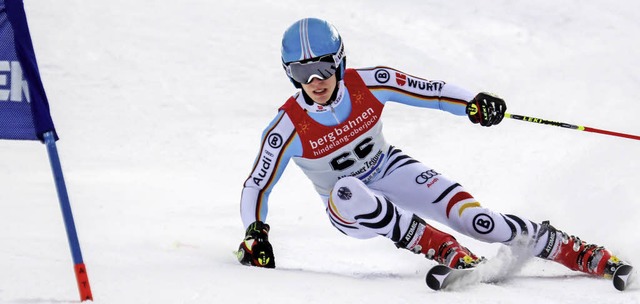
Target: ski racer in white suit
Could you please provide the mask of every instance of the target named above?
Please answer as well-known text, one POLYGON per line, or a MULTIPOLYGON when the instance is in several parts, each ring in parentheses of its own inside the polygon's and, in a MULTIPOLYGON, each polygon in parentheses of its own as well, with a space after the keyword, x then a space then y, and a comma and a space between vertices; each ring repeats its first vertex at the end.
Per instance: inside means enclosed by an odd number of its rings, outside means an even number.
POLYGON ((608 278, 622 262, 604 248, 585 243, 556 229, 547 222, 537 223, 518 216, 498 213, 484 207, 462 186, 440 172, 412 158, 387 142, 382 135, 382 110, 387 102, 396 102, 414 107, 441 110, 460 116, 467 116, 473 122, 487 127, 500 123, 506 110, 506 104, 501 98, 485 93, 474 94, 450 83, 423 79, 383 66, 361 69, 347 69, 343 42, 335 27, 321 19, 306 18, 296 22, 285 31, 282 42, 282 62, 288 77, 299 91, 287 100, 264 131, 252 172, 244 184, 241 199, 241 215, 246 231, 245 240, 239 245, 238 258, 242 264, 264 267, 276 267, 273 249, 268 240, 269 226, 266 222, 269 194, 292 158, 313 183, 324 204, 331 223, 344 234, 356 238, 387 237, 397 246, 425 256, 449 267, 466 268, 475 266, 481 260, 466 248, 460 245, 453 236, 438 230, 426 223, 425 219, 438 221, 461 233, 482 241, 509 244, 524 238, 532 255, 556 261, 572 269, 608 278))

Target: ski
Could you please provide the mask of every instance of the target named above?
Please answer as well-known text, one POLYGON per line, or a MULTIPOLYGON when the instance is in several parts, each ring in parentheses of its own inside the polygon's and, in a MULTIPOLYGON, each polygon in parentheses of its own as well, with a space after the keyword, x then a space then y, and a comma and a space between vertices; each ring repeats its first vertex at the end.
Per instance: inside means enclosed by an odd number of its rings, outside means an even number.
POLYGON ((623 265, 619 267, 618 268, 614 273, 612 279, 614 287, 618 290, 621 291, 625 290, 628 285, 630 281, 629 279, 631 275, 633 268, 631 265, 623 265))
POLYGON ((428 287, 434 290, 439 290, 444 289, 453 284, 457 282, 464 284, 470 284, 480 282, 479 278, 475 278, 473 275, 475 268, 462 269, 458 269, 450 268, 444 265, 436 265, 429 270, 426 276, 425 280, 428 287))
MULTIPOLYGON (((484 282, 477 270, 477 268, 461 269, 453 269, 443 265, 436 265, 429 270, 426 276, 425 280, 428 287, 434 290, 442 290, 454 285, 459 287, 484 282)), ((631 281, 630 278, 632 274, 633 268, 631 265, 621 265, 615 272, 612 277, 613 286, 620 291, 624 291, 628 286, 631 281)))

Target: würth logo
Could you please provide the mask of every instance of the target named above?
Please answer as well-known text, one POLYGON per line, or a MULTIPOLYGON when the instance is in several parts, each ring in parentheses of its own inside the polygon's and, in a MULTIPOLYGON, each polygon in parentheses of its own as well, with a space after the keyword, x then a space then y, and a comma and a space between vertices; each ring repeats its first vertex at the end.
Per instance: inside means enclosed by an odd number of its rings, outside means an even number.
POLYGON ((396 81, 398 85, 403 86, 405 85, 407 80, 407 76, 404 74, 397 72, 396 73, 396 81))

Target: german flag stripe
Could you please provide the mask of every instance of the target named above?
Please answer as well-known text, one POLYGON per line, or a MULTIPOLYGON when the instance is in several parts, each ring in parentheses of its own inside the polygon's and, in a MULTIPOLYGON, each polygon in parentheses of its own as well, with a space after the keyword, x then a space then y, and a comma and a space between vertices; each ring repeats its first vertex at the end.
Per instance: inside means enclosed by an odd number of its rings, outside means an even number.
POLYGON ((436 96, 427 96, 414 93, 399 89, 395 87, 391 86, 371 86, 368 88, 372 91, 383 90, 389 90, 405 95, 415 98, 423 100, 427 102, 443 102, 452 104, 466 106, 468 101, 453 98, 436 96))
MULTIPOLYGON (((267 136, 279 125, 282 120, 284 116, 284 115, 285 114, 281 115, 277 122, 269 129, 265 133, 262 139, 261 140, 261 152, 265 149, 266 139, 267 136)), ((256 169, 258 165, 259 161, 259 156, 255 161, 252 169, 250 174, 247 179, 246 179, 244 184, 246 185, 247 183, 251 178, 253 173, 256 169)))
POLYGON ((342 225, 352 225, 356 223, 347 220, 341 216, 337 210, 337 208, 334 203, 330 195, 328 203, 328 209, 330 213, 332 218, 338 223, 342 225))
POLYGON ((447 205, 446 211, 446 215, 448 219, 451 210, 454 206, 455 205, 460 202, 467 199, 473 199, 472 195, 466 192, 462 191, 455 194, 449 201, 447 205))
MULTIPOLYGON (((263 188, 259 192, 258 196, 258 200, 256 204, 256 220, 264 220, 260 216, 260 212, 263 206, 264 200, 265 195, 264 194, 271 186, 275 180, 276 175, 277 177, 277 172, 273 171, 271 174, 267 182, 263 188)), ((294 129, 288 137, 284 144, 274 163, 275 171, 279 167, 282 160, 282 156, 284 151, 286 151, 296 136, 296 132, 294 129)))

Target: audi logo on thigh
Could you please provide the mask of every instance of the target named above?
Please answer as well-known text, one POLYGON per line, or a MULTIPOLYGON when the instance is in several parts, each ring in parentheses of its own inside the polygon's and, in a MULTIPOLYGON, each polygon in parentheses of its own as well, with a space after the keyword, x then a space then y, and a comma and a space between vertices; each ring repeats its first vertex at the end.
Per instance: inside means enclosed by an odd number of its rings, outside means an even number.
POLYGON ((419 184, 423 184, 427 183, 430 179, 438 175, 440 175, 439 173, 432 169, 421 173, 421 174, 416 177, 415 181, 419 184))

